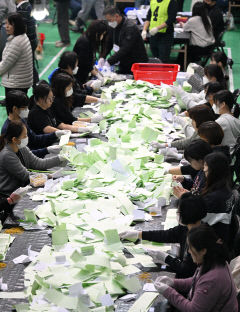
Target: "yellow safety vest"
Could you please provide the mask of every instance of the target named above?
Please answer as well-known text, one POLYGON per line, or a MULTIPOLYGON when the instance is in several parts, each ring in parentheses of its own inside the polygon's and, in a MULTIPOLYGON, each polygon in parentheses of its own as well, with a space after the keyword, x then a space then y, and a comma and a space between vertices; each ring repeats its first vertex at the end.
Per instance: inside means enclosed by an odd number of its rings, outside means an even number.
MULTIPOLYGON (((164 0, 160 2, 159 2, 156 0, 151 0, 150 4, 151 12, 151 18, 149 30, 160 25, 167 21, 168 17, 168 7, 171 0, 164 0)), ((167 27, 164 28, 159 30, 160 33, 165 33, 167 29, 167 27)))

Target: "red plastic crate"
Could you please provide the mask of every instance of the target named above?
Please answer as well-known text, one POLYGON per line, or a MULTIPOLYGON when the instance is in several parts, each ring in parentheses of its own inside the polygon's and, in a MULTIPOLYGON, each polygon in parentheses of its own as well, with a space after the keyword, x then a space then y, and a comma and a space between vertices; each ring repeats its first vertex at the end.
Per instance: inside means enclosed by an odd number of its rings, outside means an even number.
POLYGON ((174 64, 142 63, 136 63, 132 65, 131 71, 133 72, 134 78, 136 80, 141 80, 150 82, 154 84, 160 85, 161 83, 162 82, 166 84, 173 84, 174 81, 176 81, 177 74, 180 70, 180 66, 178 64, 174 64))

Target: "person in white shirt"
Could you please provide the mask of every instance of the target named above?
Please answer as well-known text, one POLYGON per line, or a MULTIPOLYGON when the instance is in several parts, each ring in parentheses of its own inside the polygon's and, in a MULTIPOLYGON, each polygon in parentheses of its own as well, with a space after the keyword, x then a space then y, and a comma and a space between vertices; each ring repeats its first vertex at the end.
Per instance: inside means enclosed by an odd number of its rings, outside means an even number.
POLYGON ((192 17, 184 24, 182 24, 184 31, 191 33, 190 40, 190 44, 188 50, 188 57, 190 62, 196 62, 200 61, 201 57, 202 56, 212 52, 211 51, 212 47, 215 42, 211 21, 207 14, 206 8, 203 2, 196 2, 193 7, 192 12, 192 17))
POLYGON ((238 118, 240 114, 240 109, 239 105, 235 100, 233 94, 229 91, 223 90, 215 93, 214 100, 213 109, 216 114, 220 114, 220 117, 216 121, 222 128, 224 132, 224 137, 221 145, 226 145, 230 146, 230 150, 236 143, 237 136, 240 136, 240 121, 238 118))

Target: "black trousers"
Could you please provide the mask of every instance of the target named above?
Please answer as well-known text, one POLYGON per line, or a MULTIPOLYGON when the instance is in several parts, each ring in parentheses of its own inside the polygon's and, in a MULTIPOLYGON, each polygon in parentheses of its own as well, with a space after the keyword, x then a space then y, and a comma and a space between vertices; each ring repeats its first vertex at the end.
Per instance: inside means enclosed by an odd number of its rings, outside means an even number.
POLYGON ((62 2, 56 3, 57 13, 57 17, 58 29, 60 37, 62 42, 67 44, 70 43, 69 26, 69 11, 70 1, 66 1, 62 2))
POLYGON ((205 47, 203 47, 190 45, 188 47, 188 61, 189 63, 194 62, 199 62, 203 56, 210 54, 212 51, 213 46, 212 45, 205 47))
POLYGON ((173 38, 173 33, 158 33, 154 36, 151 36, 150 39, 150 46, 153 56, 158 58, 164 63, 168 63, 171 50, 171 47, 173 43, 174 37, 173 38))

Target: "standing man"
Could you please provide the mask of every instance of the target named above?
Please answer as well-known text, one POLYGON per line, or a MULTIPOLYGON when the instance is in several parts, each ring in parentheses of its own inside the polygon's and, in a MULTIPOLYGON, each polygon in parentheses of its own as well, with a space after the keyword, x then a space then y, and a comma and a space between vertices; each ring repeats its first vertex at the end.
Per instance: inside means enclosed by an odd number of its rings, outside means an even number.
POLYGON ((70 29, 75 32, 83 32, 85 24, 89 16, 91 10, 94 6, 97 17, 99 20, 103 19, 104 4, 104 0, 82 0, 82 8, 79 12, 77 16, 76 22, 76 26, 70 29))
POLYGON ((147 19, 144 25, 144 28, 142 32, 142 38, 146 41, 147 33, 148 28, 151 37, 150 38, 150 46, 153 56, 158 58, 164 63, 168 62, 174 38, 174 28, 173 24, 176 20, 177 6, 176 0, 150 0, 150 8, 148 14, 147 19))
POLYGON ((56 42, 55 45, 57 47, 65 47, 70 45, 69 25, 69 14, 70 0, 55 0, 56 2, 57 15, 57 19, 58 29, 60 37, 61 40, 56 42))
POLYGON ((36 27, 36 23, 35 19, 31 16, 32 8, 31 4, 27 1, 21 0, 16 0, 17 8, 17 12, 21 14, 23 18, 26 25, 27 29, 26 33, 30 41, 31 46, 33 55, 33 85, 34 87, 39 80, 39 78, 38 73, 35 66, 35 51, 37 47, 38 43, 36 27))
POLYGON ((131 70, 132 64, 137 63, 148 63, 148 58, 144 44, 139 30, 135 23, 129 20, 121 15, 117 8, 113 7, 109 7, 104 10, 104 15, 111 29, 111 33, 109 34, 109 38, 107 54, 113 49, 115 53, 107 59, 109 65, 113 65, 119 63, 119 73, 124 74, 132 74, 131 70))
POLYGON ((0 62, 2 59, 2 53, 4 49, 6 43, 7 37, 5 26, 5 19, 6 19, 8 14, 16 12, 16 8, 15 1, 13 0, 0 0, 0 62))

